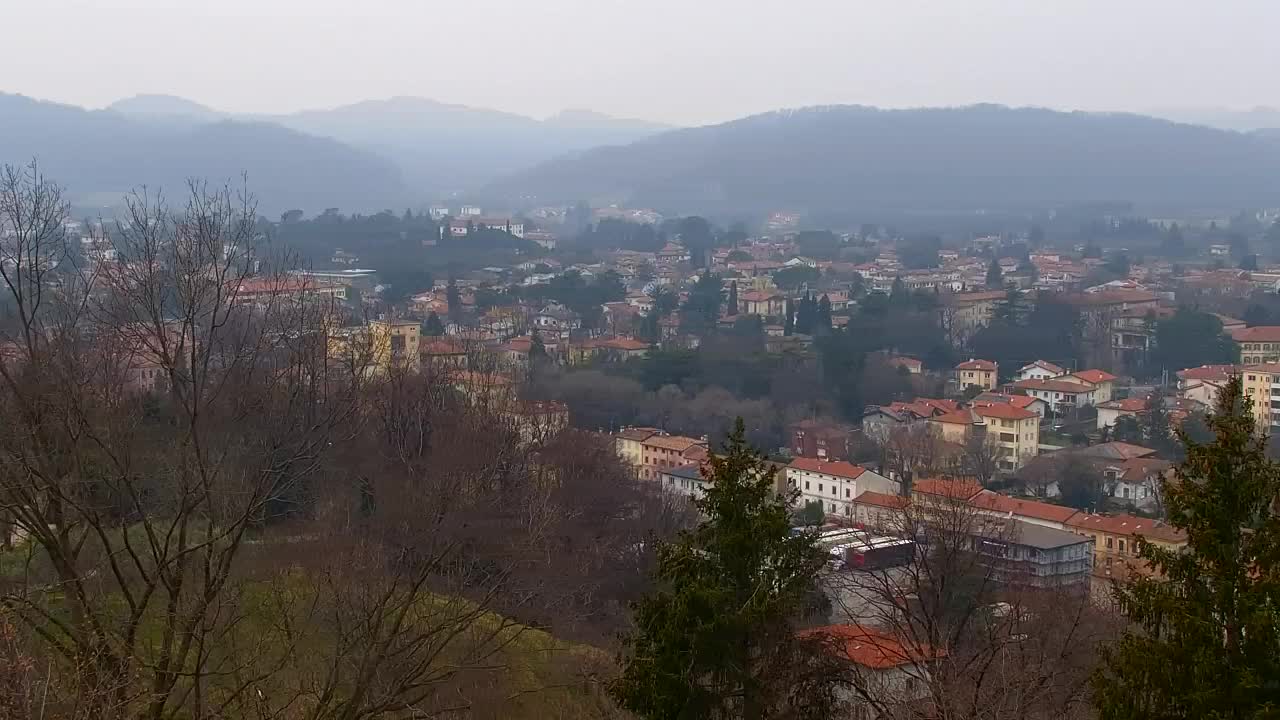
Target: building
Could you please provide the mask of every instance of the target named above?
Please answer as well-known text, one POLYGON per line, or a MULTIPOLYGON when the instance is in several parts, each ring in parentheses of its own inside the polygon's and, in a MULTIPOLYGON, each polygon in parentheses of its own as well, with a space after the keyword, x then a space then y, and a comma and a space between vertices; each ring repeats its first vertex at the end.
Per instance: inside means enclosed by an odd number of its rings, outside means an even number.
POLYGON ((708 455, 708 444, 706 440, 673 435, 651 428, 631 428, 615 434, 615 445, 621 457, 630 463, 642 480, 658 480, 662 471, 705 460, 708 455))
POLYGON ((752 291, 740 293, 739 298, 740 312, 747 315, 754 314, 766 318, 782 317, 785 313, 785 298, 781 294, 765 291, 752 291))
POLYGON ((957 381, 962 388, 967 388, 971 386, 975 386, 988 391, 995 390, 998 383, 998 366, 995 362, 977 359, 971 359, 957 365, 955 369, 957 381))
POLYGON ((664 469, 659 471, 659 479, 662 489, 674 494, 683 495, 696 500, 701 497, 709 486, 710 482, 702 473, 702 465, 695 463, 691 463, 672 468, 664 469))
POLYGON ((509 407, 500 412, 500 417, 514 429, 523 445, 539 445, 545 443, 569 426, 569 409, 564 403, 553 401, 534 401, 526 400, 515 402, 509 407))
POLYGON ((476 228, 486 228, 497 230, 504 231, 517 238, 524 238, 525 234, 523 221, 507 217, 479 217, 474 219, 474 224, 476 228))
POLYGON ((1256 326, 1235 331, 1230 336, 1237 346, 1240 356, 1240 360, 1243 365, 1254 365, 1280 362, 1280 326, 1256 326))
POLYGON ((1020 369, 1017 375, 1018 380, 1045 380, 1059 377, 1063 375, 1067 374, 1066 370, 1052 363, 1041 360, 1037 360, 1032 363, 1025 366, 1020 369))
POLYGON ((234 302, 245 304, 257 304, 309 298, 340 300, 346 300, 348 296, 348 286, 344 284, 305 276, 288 275, 282 277, 248 278, 239 284, 234 302))
POLYGON ((1259 432, 1271 432, 1273 428, 1280 426, 1280 363, 1269 363, 1245 366, 1241 371, 1243 390, 1255 420, 1259 432))
POLYGON ((1072 532, 1014 519, 992 519, 980 521, 971 531, 972 548, 988 572, 991 579, 1005 585, 1044 588, 1058 588, 1082 585, 1088 582, 1090 576, 1092 543, 1088 539, 1072 532))
POLYGON ((1095 387, 1077 381, 1063 378, 1047 380, 1022 380, 1011 384, 1012 389, 1023 394, 1045 401, 1053 413, 1059 413, 1079 407, 1094 405, 1095 387))
POLYGON ((1114 383, 1118 378, 1110 373, 1096 369, 1089 369, 1080 371, 1063 376, 1060 379, 1080 382, 1094 389, 1090 403, 1095 404, 1110 401, 1113 396, 1114 383))
POLYGON ((373 320, 362 326, 336 328, 329 330, 328 347, 329 356, 338 361, 352 364, 358 370, 366 374, 387 373, 393 368, 416 370, 420 368, 420 347, 421 327, 417 320, 373 320))
POLYGON ((890 494, 899 493, 899 483, 860 466, 843 461, 825 461, 808 458, 797 458, 787 466, 786 475, 788 484, 800 492, 799 503, 820 502, 826 514, 853 518, 855 504, 854 499, 867 490, 890 494))
POLYGON ((1180 398, 1209 407, 1216 406, 1218 394, 1232 376, 1240 373, 1242 367, 1235 365, 1206 365, 1177 371, 1177 387, 1180 398))
POLYGON ((1138 416, 1146 411, 1147 399, 1134 397, 1100 403, 1096 404, 1097 416, 1096 428, 1100 430, 1109 427, 1114 427, 1120 417, 1132 417, 1136 420, 1138 416))
POLYGON ((890 494, 868 490, 855 497, 852 517, 856 525, 861 528, 878 530, 883 532, 896 533, 904 530, 903 519, 904 508, 909 504, 908 498, 897 494, 890 494))
POLYGON ((1007 291, 981 291, 946 295, 942 300, 940 312, 940 325, 952 346, 965 347, 977 332, 990 324, 996 307, 1008 297, 1007 291))
POLYGON ((1163 522, 1129 515, 1101 515, 1078 513, 1067 522, 1069 530, 1089 538, 1091 543, 1092 567, 1092 590, 1097 598, 1109 598, 1112 580, 1123 580, 1134 574, 1150 575, 1155 572, 1145 561, 1138 557, 1138 545, 1136 540, 1140 537, 1164 549, 1177 551, 1186 547, 1187 541, 1185 533, 1163 522))
POLYGON ((1049 407, 1047 403, 1041 399, 1025 395, 1008 394, 995 392, 984 392, 974 397, 973 403, 1001 403, 1028 410, 1035 413, 1042 418, 1047 416, 1049 407))
POLYGON ((929 422, 934 423, 945 441, 961 445, 968 444, 977 432, 983 434, 998 446, 998 463, 1001 470, 1010 471, 1019 468, 1039 452, 1039 416, 1032 411, 1002 403, 974 403, 971 407, 931 418, 929 422))
POLYGON ((621 458, 629 465, 637 469, 643 464, 644 454, 642 443, 652 436, 661 433, 659 429, 647 427, 635 427, 633 428, 626 428, 617 432, 613 436, 616 450, 621 458))
POLYGON ((424 369, 449 371, 458 370, 466 370, 469 365, 469 357, 466 344, 457 338, 447 337, 428 337, 420 340, 419 346, 420 362, 420 367, 424 369))
POLYGON ((931 666, 946 657, 946 650, 929 647, 880 629, 856 624, 843 624, 813 628, 800 633, 800 638, 818 638, 842 659, 855 665, 859 686, 856 691, 842 685, 837 691, 839 698, 853 705, 850 717, 868 720, 883 717, 897 717, 894 707, 913 708, 930 700, 931 666), (878 714, 881 708, 889 710, 884 714, 878 714))
POLYGON ((789 446, 794 456, 823 460, 846 460, 850 457, 857 431, 854 427, 831 421, 812 420, 807 419, 795 423, 790 429, 791 441, 789 446))

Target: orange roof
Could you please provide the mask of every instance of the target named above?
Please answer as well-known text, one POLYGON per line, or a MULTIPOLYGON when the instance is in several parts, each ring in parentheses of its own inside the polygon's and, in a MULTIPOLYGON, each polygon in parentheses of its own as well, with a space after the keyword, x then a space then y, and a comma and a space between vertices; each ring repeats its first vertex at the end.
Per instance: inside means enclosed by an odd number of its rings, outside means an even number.
POLYGON ((1061 375, 1066 373, 1065 369, 1047 361, 1041 360, 1037 360, 1020 369, 1020 373, 1034 367, 1038 367, 1056 375, 1061 375))
POLYGON ((1162 522, 1126 514, 1110 515, 1095 515, 1084 513, 1078 513, 1067 522, 1068 526, 1087 532, 1100 532, 1115 535, 1140 535, 1149 539, 1171 543, 1182 543, 1186 541, 1186 533, 1162 522))
POLYGON ((419 349, 420 355, 457 355, 466 353, 466 348, 464 343, 458 340, 451 338, 437 338, 435 339, 424 339, 420 344, 419 349))
POLYGON ((664 449, 668 449, 683 452, 696 445, 702 445, 704 441, 684 436, 656 434, 643 441, 645 445, 664 449))
POLYGON ((968 409, 955 411, 931 418, 931 422, 937 422, 951 424, 970 425, 975 424, 976 421, 972 412, 968 409))
POLYGON ((1022 420, 1039 417, 1036 413, 1010 404, 1002 403, 981 403, 973 405, 973 411, 984 418, 988 417, 1009 420, 1022 420))
POLYGON ((855 503, 880 507, 897 508, 903 508, 909 504, 909 500, 905 497, 872 491, 864 491, 855 498, 855 503))
POLYGON ((946 478, 928 478, 915 481, 912 489, 913 493, 941 496, 968 501, 983 491, 982 486, 975 482, 958 480, 946 478))
POLYGON ((1180 370, 1176 373, 1180 379, 1189 380, 1210 380, 1223 381, 1240 370, 1239 366, 1233 365, 1204 365, 1195 368, 1191 368, 1180 370))
POLYGON ((743 301, 756 302, 764 302, 775 298, 779 299, 783 298, 780 294, 762 291, 748 291, 740 294, 739 298, 743 301))
POLYGON ((1114 380, 1118 377, 1104 371, 1096 369, 1090 369, 1077 372, 1071 374, 1071 377, 1079 378, 1093 385, 1114 380))
POLYGON ((993 492, 983 492, 973 500, 975 506, 989 511, 1033 518, 1052 522, 1063 523, 1078 513, 1077 509, 1036 501, 1016 498, 993 492))
POLYGON ((637 428, 627 428, 615 433, 615 437, 622 439, 637 441, 643 441, 661 432, 655 428, 639 427, 637 428))
POLYGON ((1237 342, 1280 342, 1280 326, 1257 326, 1246 328, 1238 329, 1231 332, 1231 338, 1237 342))
POLYGON ((970 370, 993 371, 997 369, 997 364, 991 361, 976 359, 973 359, 957 364, 956 369, 961 370, 970 370))
POLYGON ((619 337, 599 342, 600 346, 619 350, 630 351, 641 350, 650 348, 650 344, 633 338, 619 337))
POLYGON ((1148 291, 1124 289, 1115 289, 1089 293, 1084 293, 1068 296, 1063 299, 1068 303, 1077 305, 1100 306, 1129 303, 1143 303, 1154 302, 1158 300, 1158 296, 1148 291))
POLYGON ((924 645, 915 645, 880 630, 860 625, 849 624, 819 627, 804 631, 798 635, 804 638, 820 638, 831 643, 836 651, 855 664, 872 669, 887 669, 904 665, 947 657, 945 651, 924 645))
POLYGON ((858 477, 865 473, 867 469, 852 464, 846 461, 838 461, 830 462, 807 458, 796 458, 789 464, 789 468, 853 479, 858 477))
POLYGON ((1145 410, 1147 402, 1145 398, 1130 397, 1125 399, 1113 400, 1103 403, 1097 405, 1098 409, 1104 409, 1117 410, 1123 412, 1139 412, 1145 410))

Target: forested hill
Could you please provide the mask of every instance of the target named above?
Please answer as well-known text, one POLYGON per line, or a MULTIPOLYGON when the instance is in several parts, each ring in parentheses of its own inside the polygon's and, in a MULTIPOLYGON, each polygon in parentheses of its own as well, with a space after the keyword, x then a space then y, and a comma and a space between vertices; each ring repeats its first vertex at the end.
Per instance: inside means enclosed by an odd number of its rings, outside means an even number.
POLYGON ((176 197, 187 178, 200 178, 215 182, 235 180, 247 172, 250 189, 260 198, 262 212, 275 213, 296 207, 315 214, 327 207, 366 211, 400 206, 406 193, 399 171, 388 161, 337 142, 266 123, 217 119, 206 121, 189 117, 171 122, 155 117, 139 118, 111 110, 89 111, 78 107, 34 100, 23 96, 0 94, 0 162, 23 163, 37 158, 46 174, 66 184, 70 198, 78 205, 93 206, 116 203, 123 193, 139 185, 164 188, 176 197))
POLYGON ((675 212, 727 212, 772 209, 930 212, 1051 207, 1073 203, 1118 200, 1155 208, 1231 208, 1274 205, 1280 196, 1280 145, 1258 136, 1176 123, 1138 115, 1080 113, 985 105, 946 109, 882 110, 859 106, 830 106, 757 115, 719 125, 671 131, 624 146, 598 148, 548 162, 489 186, 482 195, 490 199, 535 195, 536 202, 620 202, 675 212))

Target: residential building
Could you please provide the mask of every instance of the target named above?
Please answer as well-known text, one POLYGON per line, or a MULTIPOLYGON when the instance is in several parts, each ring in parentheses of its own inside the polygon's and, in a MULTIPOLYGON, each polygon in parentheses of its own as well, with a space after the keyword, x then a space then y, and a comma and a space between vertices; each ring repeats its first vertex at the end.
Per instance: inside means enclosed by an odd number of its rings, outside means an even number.
POLYGON ((957 381, 962 388, 976 386, 989 391, 994 390, 998 383, 998 364, 989 360, 971 359, 957 365, 955 369, 957 381))
POLYGON ((1041 360, 1037 360, 1019 369, 1017 376, 1018 380, 1045 380, 1059 377, 1068 373, 1064 368, 1049 362, 1041 360))
POLYGON ((1047 403, 1051 412, 1060 413, 1066 410, 1092 405, 1095 391, 1094 387, 1079 381, 1063 378, 1047 380, 1023 380, 1015 382, 1011 385, 1012 389, 1023 394, 1043 400, 1047 403))
POLYGON ((972 403, 1000 403, 1007 404, 1033 412, 1042 418, 1046 417, 1048 412, 1048 405, 1044 400, 1027 395, 1008 394, 995 392, 984 392, 974 397, 972 403))
POLYGON ((683 495, 693 499, 699 499, 711 483, 702 473, 702 466, 697 463, 690 463, 671 468, 659 470, 659 481, 662 489, 674 494, 683 495))
POLYGON ((389 372, 393 367, 416 370, 420 367, 420 342, 421 326, 417 320, 373 320, 362 326, 334 328, 329 331, 328 351, 331 358, 356 365, 359 371, 368 374, 389 372))
POLYGON ((1094 392, 1091 397, 1092 404, 1110 401, 1113 396, 1114 384, 1118 377, 1102 370, 1090 369, 1076 372, 1063 376, 1058 379, 1080 382, 1093 388, 1094 392))
POLYGON ((766 291, 757 291, 753 290, 740 293, 739 298, 740 310, 741 314, 754 314, 759 315, 763 318, 774 318, 783 316, 785 312, 785 297, 777 293, 766 291))
POLYGON ((1099 403, 1096 405, 1097 415, 1096 426, 1098 430, 1115 426, 1120 417, 1132 417, 1137 419, 1139 415, 1146 412, 1147 398, 1133 397, 1099 403))
POLYGON ((478 228, 482 227, 504 231, 517 238, 523 238, 525 235, 523 221, 507 217, 479 217, 474 219, 474 226, 478 228))
POLYGON ((948 340, 953 346, 962 347, 967 346, 972 337, 980 330, 989 325, 998 304, 1007 298, 1007 291, 997 290, 949 294, 942 298, 941 307, 940 325, 948 340))
POLYGON ((1233 374, 1239 374, 1241 367, 1236 365, 1206 365, 1177 371, 1179 396, 1184 400, 1195 402, 1210 408, 1216 406, 1218 394, 1233 374))
POLYGON ((1244 393, 1255 420, 1258 431, 1270 433, 1273 428, 1280 426, 1280 362, 1245 366, 1240 372, 1244 393))
POLYGON ((517 433, 523 445, 539 445, 545 443, 569 426, 569 407, 563 403, 555 401, 539 401, 526 400, 514 402, 512 406, 502 411, 500 415, 517 433))
POLYGON ((827 420, 806 419, 798 422, 791 426, 790 431, 791 441, 789 446, 794 456, 823 460, 848 460, 852 451, 857 429, 851 426, 827 420))
POLYGON ((469 358, 466 343, 456 338, 448 337, 427 337, 419 341, 420 366, 425 369, 442 370, 467 370, 469 363, 469 358))
POLYGON ((1104 515, 1078 513, 1068 521, 1068 529, 1090 539, 1092 546, 1092 591, 1100 599, 1109 597, 1112 580, 1124 580, 1134 574, 1151 575, 1155 572, 1145 560, 1138 557, 1137 538, 1141 537, 1163 549, 1178 551, 1186 547, 1187 541, 1185 533, 1161 521, 1124 514, 1104 515))
POLYGON ((899 716, 899 710, 905 711, 928 702, 931 697, 931 666, 948 655, 944 649, 936 649, 893 634, 888 631, 857 624, 821 626, 803 631, 801 637, 821 637, 824 647, 830 647, 840 658, 856 665, 861 685, 857 691, 846 688, 839 689, 840 699, 852 704, 850 717, 866 720, 899 716))
POLYGON ((1280 326, 1256 326, 1235 331, 1230 336, 1236 344, 1240 354, 1240 360, 1243 365, 1254 365, 1280 362, 1280 326))
POLYGON ((888 533, 903 532, 903 512, 910 500, 902 495, 866 490, 854 498, 852 519, 859 528, 876 530, 888 533))
POLYGON ((1010 472, 1020 467, 1036 455, 1039 447, 1039 416, 1029 410, 1002 403, 974 403, 971 407, 931 418, 929 422, 935 424, 944 440, 951 443, 964 444, 972 440, 975 433, 981 433, 995 442, 999 449, 999 468, 1010 472))
POLYGON ((597 346, 601 354, 610 361, 618 362, 647 357, 651 348, 651 344, 634 338, 622 337, 616 337, 598 341, 597 346))
POLYGON ((656 433, 640 441, 641 461, 638 470, 640 478, 644 480, 658 480, 661 471, 704 460, 708 455, 708 442, 704 439, 699 439, 663 433, 656 433))
POLYGON ((643 442, 654 435, 662 433, 657 428, 643 427, 634 427, 621 430, 613 434, 616 450, 621 458, 629 465, 638 469, 644 462, 643 442))
POLYGON ((787 467, 786 475, 789 485, 800 491, 799 504, 815 501, 820 502, 826 514, 853 518, 854 500, 861 492, 868 490, 895 495, 899 490, 899 483, 860 466, 844 461, 825 461, 808 458, 796 458, 787 467))

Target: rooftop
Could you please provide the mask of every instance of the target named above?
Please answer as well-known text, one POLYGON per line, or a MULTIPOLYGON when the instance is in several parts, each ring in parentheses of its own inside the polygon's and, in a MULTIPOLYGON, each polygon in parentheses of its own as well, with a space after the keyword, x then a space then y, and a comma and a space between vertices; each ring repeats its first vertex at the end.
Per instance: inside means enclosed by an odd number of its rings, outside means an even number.
POLYGON ((1072 373, 1070 377, 1078 378, 1094 385, 1105 382, 1117 380, 1117 376, 1098 369, 1089 369, 1072 373))
POLYGON ((1185 533, 1163 522, 1126 514, 1110 515, 1096 515, 1084 513, 1079 513, 1068 521, 1068 526, 1084 531, 1105 533, 1115 535, 1140 535, 1149 539, 1170 543, 1181 543, 1186 541, 1185 533))
POLYGON ((812 472, 853 479, 859 477, 866 472, 865 468, 843 461, 830 462, 809 458, 795 458, 788 466, 798 470, 812 472))
POLYGON ((1280 342, 1280 326, 1257 326, 1234 330, 1230 333, 1233 340, 1237 342, 1280 342))
POLYGON ((1015 389, 1077 394, 1082 393, 1092 392, 1093 388, 1088 385, 1063 379, 1040 380, 1036 379, 1015 381, 1012 385, 1015 389))
POLYGON ((970 370, 993 371, 997 369, 996 363, 986 360, 976 359, 972 359, 958 364, 955 369, 962 370, 970 370))

